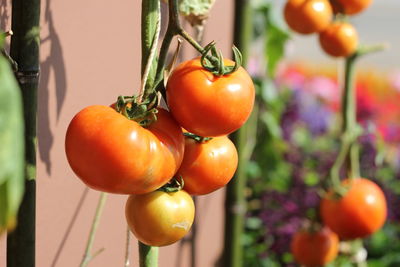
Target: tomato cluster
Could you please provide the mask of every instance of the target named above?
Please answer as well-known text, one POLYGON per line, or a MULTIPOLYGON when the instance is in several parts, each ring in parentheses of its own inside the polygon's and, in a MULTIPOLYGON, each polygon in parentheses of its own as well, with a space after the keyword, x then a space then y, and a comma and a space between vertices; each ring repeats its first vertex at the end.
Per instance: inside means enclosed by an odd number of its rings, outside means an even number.
POLYGON ((317 33, 319 36, 319 43, 324 52, 333 57, 348 57, 356 51, 358 44, 358 34, 355 28, 350 24, 342 20, 344 16, 356 14, 366 9, 370 4, 372 0, 288 0, 284 8, 284 17, 289 27, 294 31, 301 34, 308 34, 317 33))
MULTIPOLYGON (((125 214, 130 229, 142 243, 153 246, 163 246, 171 244, 179 240, 189 231, 194 219, 195 209, 191 195, 202 195, 210 193, 226 185, 234 175, 239 160, 235 146, 226 135, 236 130, 246 121, 252 110, 255 94, 254 86, 250 77, 245 70, 237 65, 225 74, 216 75, 203 66, 200 57, 184 62, 173 71, 168 80, 166 88, 166 98, 169 110, 157 107, 157 101, 148 101, 148 107, 137 97, 131 97, 129 102, 120 101, 110 106, 95 105, 87 107, 77 113, 70 123, 66 133, 65 148, 68 161, 73 171, 85 184, 94 189, 105 192, 130 195, 126 204, 125 214)), ((231 61, 225 61, 225 65, 231 66, 235 63, 231 61)))

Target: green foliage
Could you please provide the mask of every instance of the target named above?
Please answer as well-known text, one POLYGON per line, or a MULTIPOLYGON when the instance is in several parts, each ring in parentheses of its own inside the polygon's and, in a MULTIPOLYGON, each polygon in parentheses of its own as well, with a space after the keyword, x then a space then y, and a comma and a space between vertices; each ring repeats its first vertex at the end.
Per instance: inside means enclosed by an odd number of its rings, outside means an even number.
POLYGON ((23 117, 21 97, 19 88, 8 61, 0 54, 0 145, 0 233, 4 230, 15 226, 16 220, 16 215, 22 198, 24 186, 24 138, 23 117))
POLYGON ((184 15, 184 16, 195 15, 197 16, 202 15, 206 16, 209 12, 215 0, 180 0, 179 3, 179 9, 180 13, 184 15))

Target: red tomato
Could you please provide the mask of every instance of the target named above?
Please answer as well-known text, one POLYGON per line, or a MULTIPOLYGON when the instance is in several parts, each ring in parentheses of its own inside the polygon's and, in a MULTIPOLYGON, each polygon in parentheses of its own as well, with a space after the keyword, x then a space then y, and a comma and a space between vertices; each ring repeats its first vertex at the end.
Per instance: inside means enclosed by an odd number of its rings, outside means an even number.
POLYGON ((154 191, 169 181, 178 169, 183 159, 184 141, 180 127, 166 110, 158 109, 157 121, 146 128, 141 127, 137 122, 128 119, 110 107, 106 106, 95 105, 87 107, 81 111, 72 119, 66 134, 65 148, 68 161, 73 171, 85 184, 94 189, 106 192, 124 194, 140 194, 154 191))
POLYGON ((335 13, 342 13, 350 15, 353 15, 358 13, 366 9, 372 2, 372 0, 336 0, 332 3, 334 3, 334 9, 335 13))
POLYGON ((128 198, 125 211, 127 222, 132 232, 142 243, 152 246, 164 246, 169 245, 183 238, 190 229, 194 219, 195 209, 194 203, 191 196, 182 190, 176 192, 168 193, 161 191, 157 191, 141 195, 132 195, 128 198))
POLYGON ((349 56, 355 52, 357 48, 358 44, 358 34, 354 27, 350 24, 342 22, 335 22, 330 25, 324 31, 320 33, 319 38, 320 44, 323 50, 328 54, 334 57, 345 57, 349 56))
POLYGON ((178 173, 184 180, 184 190, 193 195, 202 195, 210 193, 226 185, 232 178, 236 170, 238 162, 238 157, 236 149, 234 145, 227 136, 223 136, 219 137, 216 137, 208 141, 200 143, 186 136, 184 159, 178 173))
POLYGON ((291 242, 291 251, 297 263, 301 264, 307 267, 316 267, 323 266, 328 263, 334 260, 338 253, 339 243, 339 239, 337 235, 326 227, 324 227, 317 232, 309 231, 300 231, 295 234, 291 242))
POLYGON ((328 26, 332 19, 332 8, 328 0, 288 0, 285 6, 284 11, 284 16, 287 23, 290 28, 294 31, 298 33, 305 34, 309 34, 322 31, 328 26))
POLYGON ((338 234, 341 239, 346 240, 359 238, 363 238, 373 233, 382 227, 386 219, 387 213, 387 206, 385 197, 381 189, 373 182, 367 179, 361 178, 356 179, 347 179, 342 182, 343 186, 350 187, 345 196, 340 198, 335 198, 334 194, 332 190, 323 198, 320 204, 320 212, 323 222, 331 229, 338 234))
MULTIPOLYGON (((254 85, 250 77, 245 70, 241 67, 232 74, 221 76, 215 76, 201 66, 200 57, 195 59, 183 62, 172 73, 168 80, 166 93, 167 97, 168 105, 174 117, 181 125, 184 128, 190 132, 200 136, 207 137, 226 135, 236 130, 242 126, 248 118, 253 108, 255 93, 254 85)), ((225 65, 233 65, 233 61, 225 60, 225 65)))

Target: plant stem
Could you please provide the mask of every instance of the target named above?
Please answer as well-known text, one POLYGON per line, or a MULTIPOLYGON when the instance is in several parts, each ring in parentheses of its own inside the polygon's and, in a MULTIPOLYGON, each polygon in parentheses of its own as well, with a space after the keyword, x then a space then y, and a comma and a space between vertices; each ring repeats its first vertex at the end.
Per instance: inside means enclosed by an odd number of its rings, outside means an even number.
POLYGON ((17 216, 18 224, 15 230, 7 235, 7 267, 31 267, 35 266, 35 231, 36 209, 36 134, 37 108, 37 94, 39 75, 39 31, 40 9, 40 0, 12 0, 12 29, 14 33, 11 39, 10 50, 10 56, 19 64, 19 69, 16 74, 22 93, 24 110, 25 132, 25 191, 21 205, 17 216))
POLYGON ((348 174, 350 179, 355 178, 360 176, 359 157, 359 146, 357 143, 358 136, 362 133, 362 128, 357 124, 356 113, 357 105, 356 101, 355 82, 355 73, 356 69, 355 67, 356 61, 364 55, 383 50, 387 46, 383 45, 374 45, 376 46, 363 47, 359 48, 355 53, 346 59, 345 66, 344 86, 342 96, 342 104, 341 113, 343 125, 342 126, 342 133, 340 151, 331 169, 330 174, 331 183, 337 191, 341 191, 340 178, 340 170, 347 159, 347 161, 349 168, 348 174))
MULTIPOLYGON (((244 229, 244 223, 246 208, 246 201, 244 193, 247 178, 246 171, 246 165, 248 161, 248 153, 244 153, 246 149, 246 145, 248 137, 247 130, 247 122, 243 127, 233 134, 232 138, 238 150, 238 167, 235 176, 227 187, 225 203, 225 232, 223 258, 223 266, 236 267, 243 267, 243 256, 242 237, 244 229)), ((251 40, 252 26, 252 10, 249 0, 235 0, 235 8, 234 43, 243 52, 243 66, 247 62, 249 46, 251 40)))
POLYGON ((139 244, 139 252, 140 256, 139 265, 141 267, 154 267, 158 266, 158 247, 154 247, 150 246, 144 244, 139 241, 138 246, 139 244))
POLYGON ((96 210, 91 229, 87 243, 85 251, 80 267, 84 267, 87 266, 90 261, 96 256, 104 250, 102 249, 98 250, 97 252, 92 255, 91 252, 94 242, 95 235, 98 227, 103 209, 106 202, 107 197, 107 193, 102 192, 100 195, 99 201, 96 210))
POLYGON ((125 253, 125 263, 124 267, 129 267, 130 265, 130 261, 131 241, 131 235, 129 226, 127 226, 126 236, 125 253))

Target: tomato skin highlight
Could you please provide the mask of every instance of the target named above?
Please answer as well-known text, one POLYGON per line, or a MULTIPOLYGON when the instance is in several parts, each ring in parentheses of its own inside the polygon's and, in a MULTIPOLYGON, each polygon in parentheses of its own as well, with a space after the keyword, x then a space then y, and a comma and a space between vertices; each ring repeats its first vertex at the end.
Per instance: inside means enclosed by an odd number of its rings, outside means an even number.
POLYGON ((125 211, 127 222, 133 234, 143 243, 150 246, 164 246, 169 245, 179 240, 185 236, 190 229, 194 219, 195 211, 194 203, 190 195, 181 189, 177 192, 168 193, 161 191, 155 191, 147 194, 139 195, 130 195, 127 201, 125 211))
POLYGON ((201 195, 208 194, 226 185, 232 178, 237 168, 238 162, 238 156, 236 148, 230 139, 226 136, 222 136, 220 137, 216 137, 208 141, 200 143, 188 137, 185 138, 185 152, 183 161, 176 175, 182 177, 184 181, 184 190, 193 195, 201 195))
POLYGON ((342 22, 335 22, 330 25, 324 31, 320 33, 319 38, 320 45, 324 52, 331 56, 336 57, 345 57, 349 56, 355 52, 357 48, 358 44, 358 34, 355 28, 351 24, 342 22))
MULTIPOLYGON (((221 76, 216 76, 201 66, 200 58, 197 58, 181 63, 172 73, 168 80, 166 93, 167 97, 168 105, 174 117, 179 123, 184 128, 189 132, 205 137, 210 137, 226 135, 240 128, 247 120, 253 108, 255 93, 253 82, 245 69, 241 67, 232 74, 221 76)), ((226 66, 235 64, 229 60, 224 60, 226 66)))
POLYGON ((295 234, 292 239, 291 244, 291 251, 296 260, 297 263, 304 265, 308 267, 316 267, 323 266, 328 263, 334 260, 337 256, 339 248, 339 240, 338 236, 327 227, 323 227, 322 229, 316 232, 306 231, 300 231, 295 234))
POLYGON ((288 0, 284 8, 284 17, 289 27, 294 31, 301 34, 309 34, 319 32, 325 29, 329 24, 331 22, 333 13, 332 8, 328 0, 288 0))
POLYGON ((105 192, 121 194, 142 194, 156 190, 170 180, 177 170, 182 162, 184 149, 184 140, 179 126, 169 113, 163 109, 158 109, 157 120, 148 127, 144 128, 134 121, 128 119, 108 106, 95 105, 84 108, 71 120, 66 134, 65 149, 68 161, 73 171, 85 184, 94 189, 105 192))
POLYGON ((345 186, 349 186, 349 190, 344 197, 338 199, 334 199, 332 190, 321 200, 320 207, 320 212, 323 222, 333 231, 339 235, 340 239, 348 240, 367 237, 381 228, 385 222, 387 215, 387 203, 383 192, 378 185, 367 179, 361 178, 357 178, 352 180, 348 179, 343 180, 342 183, 345 186))

